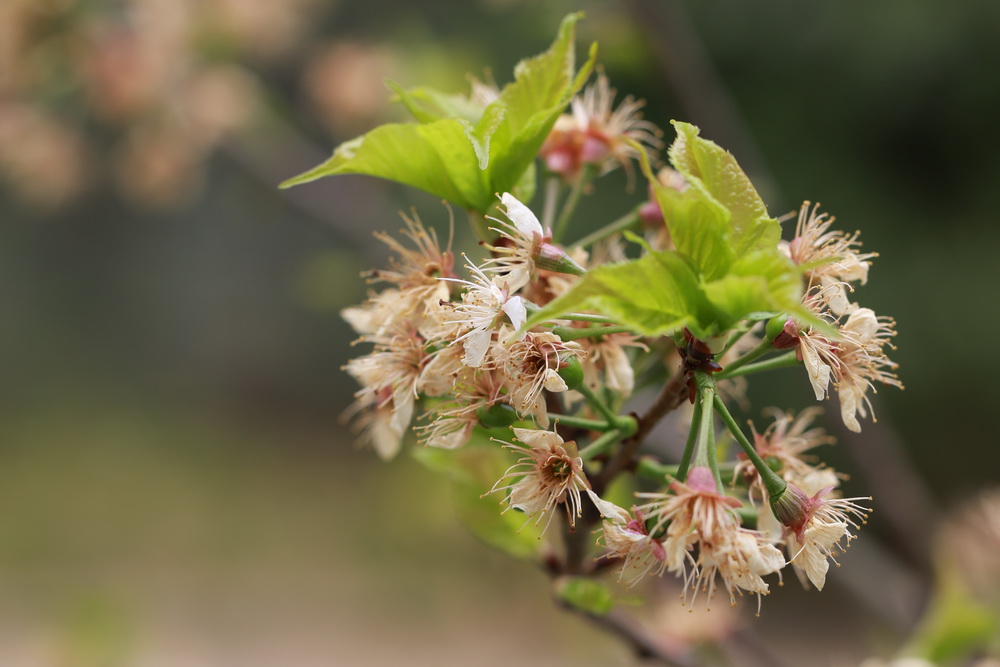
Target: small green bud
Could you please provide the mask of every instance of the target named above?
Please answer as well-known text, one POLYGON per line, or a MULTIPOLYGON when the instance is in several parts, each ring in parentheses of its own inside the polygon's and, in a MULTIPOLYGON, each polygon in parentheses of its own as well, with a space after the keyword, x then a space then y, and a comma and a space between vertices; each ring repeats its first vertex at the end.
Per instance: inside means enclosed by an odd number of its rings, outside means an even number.
POLYGON ((790 318, 785 314, 780 314, 773 317, 767 321, 765 329, 766 336, 768 340, 773 340, 783 331, 786 321, 790 318))
POLYGON ((765 332, 767 340, 771 341, 772 346, 777 349, 793 349, 799 345, 799 341, 798 328, 795 322, 785 314, 781 314, 767 321, 765 332))
POLYGON ((803 491, 793 484, 788 484, 783 492, 770 496, 770 505, 775 517, 784 525, 795 530, 801 528, 809 518, 810 500, 803 491))
POLYGON ((582 366, 579 360, 574 356, 561 363, 557 372, 566 384, 569 389, 577 389, 583 382, 584 378, 584 374, 582 366))
POLYGON ((543 242, 533 258, 536 266, 541 269, 560 273, 576 275, 584 275, 587 271, 573 260, 563 249, 549 242, 543 242))
POLYGON ((498 403, 485 408, 481 408, 476 413, 479 420, 480 424, 486 428, 500 428, 507 427, 517 422, 519 418, 513 407, 504 403, 498 403))

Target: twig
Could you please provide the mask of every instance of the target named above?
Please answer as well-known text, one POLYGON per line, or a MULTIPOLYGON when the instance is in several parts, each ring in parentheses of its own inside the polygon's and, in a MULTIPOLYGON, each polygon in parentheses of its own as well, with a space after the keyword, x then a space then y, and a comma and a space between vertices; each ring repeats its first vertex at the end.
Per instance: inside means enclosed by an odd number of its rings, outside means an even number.
POLYGON ((638 427, 636 433, 630 439, 626 440, 614 458, 610 460, 593 482, 595 492, 601 493, 607 485, 617 474, 631 465, 643 441, 664 416, 681 405, 687 396, 686 381, 683 372, 678 372, 668 381, 657 398, 647 411, 637 421, 638 427))
POLYGON ((564 608, 588 620, 597 627, 620 638, 629 644, 640 659, 653 661, 672 667, 695 667, 696 664, 690 655, 672 653, 655 641, 649 632, 631 616, 618 609, 613 610, 605 615, 593 614, 567 604, 559 599, 559 604, 564 608))

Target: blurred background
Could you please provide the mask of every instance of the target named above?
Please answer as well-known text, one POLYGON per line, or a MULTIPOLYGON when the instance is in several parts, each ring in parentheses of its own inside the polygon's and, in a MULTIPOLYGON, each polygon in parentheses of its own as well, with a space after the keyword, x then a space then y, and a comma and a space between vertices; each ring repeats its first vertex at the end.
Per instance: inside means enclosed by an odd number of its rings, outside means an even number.
MULTIPOLYGON (((994 190, 999 180, 1000 4, 987 2, 754 2, 441 0, 430 2, 303 0, 4 0, 0 5, 0 341, 0 664, 19 667, 411 665, 632 664, 624 646, 553 608, 542 572, 489 550, 458 525, 447 486, 404 455, 387 466, 356 446, 339 418, 355 389, 339 367, 352 355, 350 331, 337 312, 365 297, 359 272, 385 262, 371 231, 400 229, 398 211, 415 206, 425 223, 446 230, 448 212, 430 196, 372 179, 344 176, 281 192, 276 183, 322 161, 338 143, 404 114, 390 103, 383 79, 464 93, 467 72, 506 83, 517 60, 546 49, 563 14, 580 8, 579 53, 594 39, 613 86, 647 100, 647 117, 668 130, 671 117, 692 122, 738 157, 777 216, 815 199, 880 255, 858 301, 898 320, 897 360, 907 389, 877 395, 878 422, 854 437, 829 424, 842 443, 825 456, 853 477, 847 491, 876 496, 874 518, 820 597, 792 582, 766 600, 762 619, 719 608, 695 623, 672 607, 650 612, 663 636, 682 643, 707 627, 742 627, 722 650, 742 664, 854 665, 868 655, 890 656, 906 641, 957 538, 935 538, 938 520, 952 526, 955 509, 998 481, 992 381, 1000 372, 994 259, 1000 245, 994 190)), ((766 404, 803 408, 811 399, 805 376, 789 373, 753 387, 754 418, 766 404)), ((580 233, 610 220, 636 199, 618 173, 598 183, 600 204, 581 209, 580 233)))

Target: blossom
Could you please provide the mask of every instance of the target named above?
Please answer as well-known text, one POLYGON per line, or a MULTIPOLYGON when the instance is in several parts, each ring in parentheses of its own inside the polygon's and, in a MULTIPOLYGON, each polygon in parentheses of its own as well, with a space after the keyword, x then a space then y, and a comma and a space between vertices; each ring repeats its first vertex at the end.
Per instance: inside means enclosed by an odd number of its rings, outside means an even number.
POLYGON ((634 386, 634 372, 626 348, 635 347, 648 351, 648 347, 634 335, 629 333, 618 333, 583 340, 581 346, 587 352, 583 365, 585 382, 593 389, 599 385, 599 373, 603 370, 606 387, 625 396, 631 395, 634 386))
POLYGON ((627 586, 631 587, 649 573, 661 575, 667 565, 665 549, 660 541, 650 536, 645 524, 645 516, 638 508, 633 508, 635 517, 622 508, 602 499, 592 491, 588 490, 590 498, 604 518, 602 535, 607 552, 601 557, 608 559, 620 559, 624 561, 619 574, 619 581, 628 574, 627 586))
POLYGON ((375 348, 370 354, 350 360, 343 369, 363 386, 355 395, 356 402, 350 412, 360 412, 363 416, 357 423, 366 439, 383 459, 390 459, 398 452, 403 437, 412 419, 421 373, 428 359, 423 339, 414 332, 398 332, 393 335, 365 337, 362 341, 375 343, 375 348))
POLYGON ((807 368, 817 401, 826 397, 831 380, 838 393, 842 419, 847 429, 859 433, 861 428, 857 416, 867 417, 872 408, 870 400, 866 395, 869 388, 874 390, 873 381, 903 388, 894 371, 898 364, 888 359, 884 351, 896 333, 892 318, 878 316, 869 308, 858 308, 852 312, 841 326, 835 339, 812 329, 800 333, 799 355, 807 368))
POLYGON ((842 418, 847 428, 855 432, 861 432, 857 416, 866 417, 872 409, 870 400, 866 395, 868 388, 874 389, 872 381, 903 388, 894 371, 898 364, 888 359, 883 349, 887 345, 891 347, 890 339, 896 335, 895 322, 890 318, 877 316, 870 309, 861 308, 851 313, 841 330, 844 340, 839 342, 837 352, 840 364, 836 373, 837 389, 840 401, 842 418))
POLYGON ((545 332, 528 332, 523 339, 510 343, 500 355, 501 359, 493 362, 503 372, 504 384, 510 394, 510 403, 520 415, 533 415, 541 426, 548 427, 548 417, 542 390, 557 392, 567 391, 568 387, 558 372, 562 364, 571 357, 580 355, 580 346, 573 342, 563 342, 556 334, 545 332))
POLYGON ((433 421, 417 428, 420 439, 425 445, 450 449, 458 448, 468 442, 474 428, 479 422, 479 411, 486 409, 500 402, 502 387, 496 372, 466 368, 456 377, 448 379, 452 390, 449 399, 425 413, 424 418, 433 417, 433 421))
POLYGON ((453 319, 448 323, 461 325, 467 331, 452 341, 452 344, 462 342, 465 350, 463 363, 472 367, 478 367, 483 364, 495 329, 504 314, 515 328, 519 329, 524 323, 527 317, 524 301, 521 297, 510 295, 510 291, 505 281, 497 277, 489 278, 478 268, 470 263, 466 266, 473 274, 473 281, 452 280, 465 286, 466 290, 463 294, 461 303, 454 306, 454 313, 461 319, 453 319))
POLYGON ((785 563, 779 551, 765 541, 763 534, 742 528, 734 509, 740 506, 740 501, 717 492, 714 476, 707 467, 693 467, 689 473, 686 483, 675 481, 670 484, 671 494, 637 494, 653 500, 637 509, 647 513, 653 524, 650 533, 655 535, 665 528, 666 536, 663 542, 668 570, 683 577, 685 600, 690 593, 693 602, 700 590, 706 592, 709 600, 714 596, 717 575, 734 605, 738 588, 753 593, 759 596, 769 593, 769 586, 761 579, 764 575, 778 571, 785 563), (690 553, 694 546, 698 547, 697 558, 690 553))
POLYGON ((781 246, 792 261, 803 268, 810 285, 835 286, 829 300, 829 307, 837 315, 843 315, 856 308, 847 298, 850 282, 866 283, 871 259, 877 257, 877 253, 859 253, 860 244, 858 231, 851 235, 841 231, 829 231, 836 218, 818 212, 819 203, 813 206, 807 201, 801 205, 796 228, 795 237, 788 243, 781 246))
POLYGON ((632 176, 630 160, 639 158, 640 151, 625 140, 629 140, 653 148, 661 148, 663 144, 659 137, 663 134, 654 124, 642 119, 640 110, 644 103, 627 96, 617 108, 613 108, 616 91, 610 85, 607 77, 600 72, 595 83, 588 86, 581 95, 573 98, 571 114, 560 116, 539 152, 549 170, 572 182, 578 178, 584 165, 595 165, 603 175, 621 164, 632 176))
POLYGON ((871 497, 840 498, 828 497, 833 487, 822 488, 809 498, 803 489, 790 483, 784 493, 771 500, 771 508, 775 516, 783 525, 791 562, 803 581, 807 578, 818 590, 822 590, 829 567, 828 559, 836 561, 834 548, 845 551, 855 537, 850 531, 851 527, 859 529, 858 521, 865 523, 870 509, 855 501, 870 501, 871 497), (846 538, 846 546, 840 543, 846 538))
POLYGON ((575 520, 582 515, 581 492, 591 487, 583 471, 583 464, 574 441, 565 442, 558 434, 549 431, 517 428, 512 428, 515 438, 526 446, 518 445, 501 441, 505 447, 524 455, 497 482, 489 493, 508 490, 506 511, 511 508, 523 511, 529 518, 537 516, 536 525, 548 514, 545 529, 551 520, 553 508, 559 504, 564 504, 570 528, 575 527, 575 520), (504 485, 507 480, 517 480, 504 485))
POLYGON ((388 270, 373 270, 368 274, 370 282, 387 282, 394 286, 370 298, 365 304, 344 309, 340 315, 360 334, 384 335, 389 330, 406 327, 422 328, 424 316, 433 312, 441 300, 448 300, 450 293, 448 283, 438 279, 442 277, 453 277, 453 253, 449 250, 442 250, 434 230, 426 230, 418 218, 403 217, 406 227, 401 234, 412 242, 412 249, 386 233, 376 233, 376 237, 388 246, 393 253, 388 270))
MULTIPOLYGON (((832 444, 835 440, 820 427, 810 428, 814 420, 824 411, 820 408, 810 408, 796 414, 773 409, 766 411, 775 419, 763 433, 758 433, 752 423, 755 450, 762 458, 770 463, 774 460, 780 468, 780 474, 786 481, 800 484, 811 475, 822 473, 832 487, 839 481, 835 473, 827 469, 818 468, 810 463, 811 458, 803 453, 824 444, 832 444)), ((734 479, 742 476, 749 484, 749 493, 752 501, 755 491, 766 498, 767 493, 762 480, 749 459, 742 454, 734 472, 734 479)))

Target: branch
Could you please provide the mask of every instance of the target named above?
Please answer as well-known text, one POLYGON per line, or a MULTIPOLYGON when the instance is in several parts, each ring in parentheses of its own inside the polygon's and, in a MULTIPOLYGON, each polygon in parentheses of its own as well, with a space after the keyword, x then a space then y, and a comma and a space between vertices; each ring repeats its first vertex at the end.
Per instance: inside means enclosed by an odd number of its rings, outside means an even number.
POLYGON ((647 411, 637 421, 637 431, 632 437, 625 441, 614 458, 609 461, 594 481, 594 490, 600 494, 617 474, 631 465, 643 441, 664 416, 681 405, 687 397, 687 389, 685 377, 683 372, 677 372, 666 384, 657 398, 647 411))
POLYGON ((613 610, 605 615, 598 615, 576 608, 557 599, 561 607, 578 615, 588 620, 595 626, 623 640, 631 647, 638 658, 652 661, 672 667, 695 667, 696 664, 689 655, 672 653, 655 641, 647 629, 639 624, 634 618, 618 609, 613 610))

